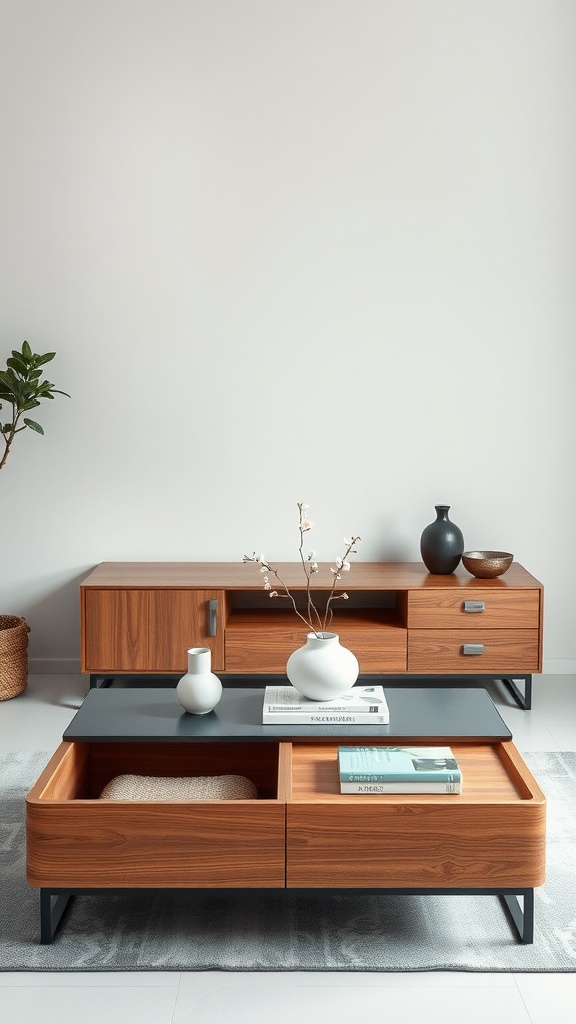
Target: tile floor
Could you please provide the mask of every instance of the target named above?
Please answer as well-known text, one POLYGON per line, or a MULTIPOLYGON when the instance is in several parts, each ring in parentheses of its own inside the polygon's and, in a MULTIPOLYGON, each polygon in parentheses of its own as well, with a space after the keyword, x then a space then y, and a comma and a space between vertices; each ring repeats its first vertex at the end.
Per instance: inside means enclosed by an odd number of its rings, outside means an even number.
MULTIPOLYGON (((309 1023, 349 1024, 350 1019, 363 1018, 377 1024, 393 1019, 407 1021, 425 1020, 427 1024, 502 1024, 576 1024, 576 974, 482 974, 459 972, 389 973, 229 973, 223 972, 183 973, 0 973, 0 1021, 4 1024, 25 1024, 39 1018, 45 1024, 65 1024, 82 1020, 82 1024, 223 1024, 233 1019, 236 1024, 278 1024, 309 1023)), ((55 750, 63 731, 86 692, 86 683, 80 676, 33 676, 25 695, 0 704, 0 750, 55 750)), ((503 689, 494 684, 490 692, 511 729, 519 750, 576 750, 576 678, 550 675, 534 679, 534 709, 527 713, 513 706, 503 689)))

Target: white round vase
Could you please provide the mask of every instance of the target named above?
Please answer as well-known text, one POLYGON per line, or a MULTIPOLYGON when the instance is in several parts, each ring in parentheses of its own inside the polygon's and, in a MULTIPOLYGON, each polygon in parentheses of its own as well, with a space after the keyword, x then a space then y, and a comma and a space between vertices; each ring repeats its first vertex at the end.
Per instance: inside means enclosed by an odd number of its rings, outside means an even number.
POLYGON ((287 662, 286 673, 291 684, 306 697, 317 701, 330 700, 340 696, 354 685, 359 675, 359 664, 354 654, 341 645, 337 634, 329 632, 308 634, 306 644, 291 654, 287 662))
POLYGON ((222 685, 220 680, 211 670, 211 651, 207 648, 190 648, 188 652, 188 671, 179 681, 176 688, 176 695, 179 702, 187 712, 199 715, 206 714, 215 708, 222 696, 222 685))

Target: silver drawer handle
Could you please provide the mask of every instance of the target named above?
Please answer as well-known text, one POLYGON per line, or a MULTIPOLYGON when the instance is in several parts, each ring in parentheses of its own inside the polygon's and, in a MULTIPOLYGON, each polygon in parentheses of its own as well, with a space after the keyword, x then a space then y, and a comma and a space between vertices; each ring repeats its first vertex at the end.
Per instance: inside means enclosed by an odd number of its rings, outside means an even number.
POLYGON ((216 636, 217 628, 217 605, 218 603, 216 599, 212 600, 209 600, 208 604, 209 606, 209 636, 214 637, 216 636))
POLYGON ((484 653, 484 644, 478 643, 471 643, 467 644, 463 644, 462 649, 463 655, 480 655, 484 653))
POLYGON ((464 602, 463 608, 464 612, 477 613, 485 611, 485 601, 476 601, 470 600, 464 602))

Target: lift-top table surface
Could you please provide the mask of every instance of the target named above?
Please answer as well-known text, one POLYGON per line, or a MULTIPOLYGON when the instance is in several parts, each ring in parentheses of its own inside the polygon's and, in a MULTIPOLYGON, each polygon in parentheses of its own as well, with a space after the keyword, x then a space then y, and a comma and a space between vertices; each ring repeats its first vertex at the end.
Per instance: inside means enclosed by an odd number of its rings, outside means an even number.
MULTIPOLYGON (((364 743, 371 739, 399 742, 450 741, 498 742, 511 740, 511 733, 486 691, 481 688, 418 688, 385 686, 384 690, 390 713, 390 724, 378 726, 324 725, 262 725, 263 685, 257 687, 224 687, 221 701, 213 711, 203 716, 186 713, 177 700, 175 688, 124 688, 92 689, 63 735, 65 741, 106 742, 130 742, 143 741, 174 742, 207 741, 265 742, 293 738, 318 741, 344 737, 364 743)), ((283 682, 281 677, 259 678, 259 682, 283 682)), ((370 676, 370 683, 379 683, 378 677, 370 676)))

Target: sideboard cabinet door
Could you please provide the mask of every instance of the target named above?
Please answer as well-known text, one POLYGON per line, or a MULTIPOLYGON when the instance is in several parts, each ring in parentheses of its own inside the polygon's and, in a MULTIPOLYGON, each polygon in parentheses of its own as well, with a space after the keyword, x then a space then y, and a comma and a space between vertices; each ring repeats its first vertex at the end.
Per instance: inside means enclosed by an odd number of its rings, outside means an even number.
POLYGON ((108 671, 127 672, 146 671, 148 667, 148 641, 147 637, 148 603, 148 592, 136 589, 89 590, 85 593, 83 671, 104 672, 108 671))
POLYGON ((212 652, 211 669, 216 672, 224 669, 224 630, 223 626, 225 597, 224 592, 213 590, 189 590, 160 589, 150 591, 149 618, 149 652, 148 667, 150 671, 165 672, 187 672, 187 650, 193 647, 206 647, 212 652))
POLYGON ((187 668, 187 652, 190 647, 208 647, 212 653, 212 667, 215 672, 224 669, 224 620, 225 592, 215 590, 143 589, 118 589, 87 590, 84 597, 83 650, 83 672, 113 672, 184 673, 187 668))

